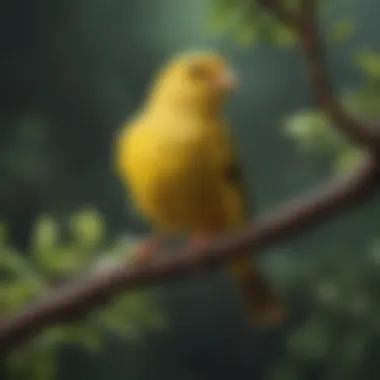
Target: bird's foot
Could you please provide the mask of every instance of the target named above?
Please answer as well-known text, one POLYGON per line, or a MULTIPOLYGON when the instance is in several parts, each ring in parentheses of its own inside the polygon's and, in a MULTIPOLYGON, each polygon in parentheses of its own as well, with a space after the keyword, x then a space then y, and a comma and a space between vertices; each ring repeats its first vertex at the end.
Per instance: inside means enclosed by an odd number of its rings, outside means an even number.
POLYGON ((154 235, 148 237, 137 243, 133 249, 132 255, 131 257, 134 264, 141 265, 145 265, 151 262, 156 259, 157 251, 164 246, 167 239, 167 236, 158 235, 154 235))
POLYGON ((195 253, 195 255, 198 255, 199 250, 201 250, 207 247, 213 239, 215 236, 214 234, 206 233, 200 233, 193 235, 189 240, 188 245, 195 253))
POLYGON ((196 262, 199 258, 198 271, 201 275, 205 272, 206 268, 202 262, 201 264, 202 254, 202 250, 208 247, 209 245, 215 237, 215 234, 205 233, 200 233, 192 235, 189 239, 188 244, 188 246, 192 252, 192 256, 196 262))

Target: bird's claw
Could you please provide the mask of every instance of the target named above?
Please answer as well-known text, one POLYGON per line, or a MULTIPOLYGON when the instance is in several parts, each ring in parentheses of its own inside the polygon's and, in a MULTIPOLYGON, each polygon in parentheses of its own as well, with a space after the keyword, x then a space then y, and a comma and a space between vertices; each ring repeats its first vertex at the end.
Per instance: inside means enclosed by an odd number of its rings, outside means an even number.
POLYGON ((132 258, 133 263, 139 265, 146 265, 150 263, 156 259, 156 255, 158 250, 164 245, 164 240, 162 236, 153 236, 146 238, 141 241, 135 245, 133 249, 132 258))

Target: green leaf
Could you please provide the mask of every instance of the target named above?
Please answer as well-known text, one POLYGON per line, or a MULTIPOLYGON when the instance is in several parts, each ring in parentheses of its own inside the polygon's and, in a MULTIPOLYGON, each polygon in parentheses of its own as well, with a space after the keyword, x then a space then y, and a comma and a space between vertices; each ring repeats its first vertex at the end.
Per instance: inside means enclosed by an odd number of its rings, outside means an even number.
POLYGON ((278 32, 278 23, 276 19, 271 14, 261 10, 258 12, 254 21, 255 28, 257 32, 257 36, 259 41, 263 43, 269 43, 269 44, 277 42, 278 32))
POLYGON ((300 366, 295 363, 281 363, 280 365, 276 365, 272 368, 269 370, 268 377, 269 375, 268 380, 293 380, 305 378, 302 375, 302 368, 300 368, 300 366))
POLYGON ((0 251, 0 268, 9 275, 15 281, 19 280, 28 282, 30 287, 37 287, 43 290, 45 285, 43 279, 39 275, 33 268, 30 262, 20 254, 16 251, 12 249, 3 247, 0 251))
POLYGON ((356 91, 348 91, 344 93, 341 97, 342 103, 344 108, 352 115, 356 117, 368 119, 371 118, 376 118, 380 116, 380 91, 375 91, 370 88, 363 88, 362 90, 356 91))
POLYGON ((332 25, 331 29, 329 32, 329 38, 332 42, 337 43, 341 42, 347 39, 353 34, 355 29, 355 25, 353 21, 349 19, 344 19, 346 20, 341 20, 336 22, 332 25))
POLYGON ((105 227, 101 217, 99 213, 95 209, 88 208, 74 214, 71 218, 70 226, 73 235, 77 242, 83 246, 87 248, 93 248, 97 245, 103 240, 105 233, 105 227))
POLYGON ((43 288, 39 283, 35 281, 31 281, 27 279, 23 279, 19 280, 15 280, 0 283, 0 311, 5 312, 16 309, 19 306, 25 303, 33 296, 42 292, 43 288))
POLYGON ((276 28, 276 41, 281 45, 288 45, 293 44, 296 40, 296 35, 292 29, 282 24, 278 24, 276 28))
POLYGON ((335 281, 327 279, 324 279, 315 284, 314 295, 315 299, 322 304, 327 305, 336 305, 341 300, 342 296, 341 292, 339 288, 339 284, 335 281))
POLYGON ((237 28, 234 32, 234 36, 237 43, 242 46, 246 46, 253 42, 254 42, 256 34, 256 30, 254 26, 251 22, 245 22, 237 28))
POLYGON ((287 45, 292 44, 295 40, 295 34, 292 29, 285 26, 276 19, 271 13, 254 3, 249 3, 230 0, 221 0, 214 3, 209 20, 209 26, 211 30, 216 30, 230 33, 238 44, 242 46, 246 46, 255 42, 268 43, 270 44, 277 43, 281 45, 287 45))
POLYGON ((319 360, 323 359, 328 355, 332 342, 334 338, 331 329, 323 321, 316 319, 310 321, 305 325, 301 327, 293 333, 291 335, 287 342, 288 350, 294 355, 298 357, 303 358, 306 360, 319 360))
POLYGON ((361 49, 355 56, 355 60, 358 65, 364 70, 366 74, 373 78, 378 79, 380 79, 380 54, 377 53, 369 49, 361 49))
POLYGON ((6 363, 7 371, 14 380, 53 380, 54 378, 57 359, 55 351, 48 348, 44 348, 40 347, 36 344, 28 344, 10 353, 7 358, 6 363))
POLYGON ((351 380, 361 378, 362 371, 366 361, 367 355, 371 340, 371 333, 362 328, 353 331, 349 331, 337 351, 337 356, 330 367, 330 371, 328 379, 349 379, 351 380))
POLYGON ((98 244, 103 240, 105 233, 105 228, 99 214, 95 211, 91 209, 85 209, 72 215, 70 219, 70 229, 75 241, 71 244, 58 246, 56 245, 57 227, 51 218, 46 217, 39 222, 35 239, 35 255, 41 268, 47 273, 55 275, 61 275, 80 270, 85 265, 89 263, 89 259, 94 255, 94 251, 98 244))
POLYGON ((373 301, 367 294, 357 293, 359 294, 355 294, 348 300, 347 305, 347 309, 350 314, 351 315, 355 317, 362 317, 368 315, 369 312, 372 311, 372 301, 373 301))
POLYGON ((70 244, 72 245, 63 246, 48 250, 40 250, 36 255, 38 258, 38 264, 43 271, 50 276, 64 276, 82 270, 84 266, 89 265, 93 253, 89 250, 84 249, 82 245, 78 244, 70 244))
POLYGON ((344 172, 349 171, 355 168, 360 162, 362 157, 362 153, 359 149, 352 147, 347 147, 347 148, 340 151, 337 155, 337 157, 334 164, 334 170, 338 172, 344 172))
POLYGON ((99 352, 102 346, 102 338, 101 333, 98 328, 91 326, 91 324, 87 322, 75 323, 55 326, 45 331, 41 341, 45 346, 59 346, 63 343, 73 343, 81 346, 85 349, 92 352, 99 352))
POLYGON ((143 333, 147 329, 162 329, 165 325, 162 315, 157 311, 157 307, 149 293, 140 291, 117 297, 112 304, 103 310, 99 311, 95 314, 96 318, 99 322, 103 326, 114 334, 127 339, 137 340, 141 338, 143 333))
POLYGON ((208 26, 210 30, 218 30, 225 29, 226 25, 228 25, 233 16, 235 10, 242 6, 233 0, 222 0, 218 1, 212 2, 212 6, 208 20, 208 26))
POLYGON ((368 248, 367 255, 369 262, 370 260, 371 265, 378 266, 376 267, 380 266, 380 239, 376 239, 368 248))
POLYGON ((308 151, 319 150, 328 147, 335 147, 341 145, 341 138, 335 130, 327 116, 325 116, 321 111, 310 109, 306 109, 289 116, 284 119, 284 127, 286 135, 288 136, 297 142, 302 150, 308 151))
POLYGON ((34 232, 32 236, 32 246, 36 252, 43 250, 48 250, 53 248, 57 245, 58 241, 58 228, 57 224, 54 220, 50 215, 42 215, 37 221, 34 228, 34 232))

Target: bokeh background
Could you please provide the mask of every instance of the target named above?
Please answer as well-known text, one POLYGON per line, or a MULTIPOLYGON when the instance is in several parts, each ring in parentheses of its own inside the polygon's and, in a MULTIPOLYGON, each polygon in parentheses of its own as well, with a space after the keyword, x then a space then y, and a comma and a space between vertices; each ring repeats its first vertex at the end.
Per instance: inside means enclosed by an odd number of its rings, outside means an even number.
MULTIPOLYGON (((213 48, 226 55, 242 76, 240 91, 230 100, 227 112, 238 146, 251 195, 260 213, 271 209, 281 202, 298 195, 331 176, 354 167, 361 153, 334 132, 328 120, 310 105, 309 90, 301 56, 291 32, 258 11, 250 14, 239 0, 90 0, 2 0, 0 15, 0 84, 0 216, 1 220, 0 283, 0 313, 6 313, 20 307, 31 298, 93 266, 102 267, 127 255, 129 245, 150 229, 139 217, 112 170, 112 146, 115 132, 142 100, 153 71, 172 54, 188 49, 213 48)), ((223 380, 238 379, 289 380, 308 379, 344 380, 376 379, 380 364, 380 316, 378 288, 380 281, 379 201, 375 200, 330 220, 311 232, 261 253, 261 264, 288 304, 290 313, 283 327, 266 330, 251 329, 245 326, 236 296, 223 270, 163 284, 120 296, 111 304, 90 314, 83 320, 46 329, 34 339, 20 346, 2 361, 0 378, 5 379, 52 380, 80 379, 145 380, 223 380)), ((380 118, 380 30, 378 24, 379 3, 375 0, 321 0, 319 17, 328 52, 328 64, 337 93, 348 112, 372 123, 380 118)))

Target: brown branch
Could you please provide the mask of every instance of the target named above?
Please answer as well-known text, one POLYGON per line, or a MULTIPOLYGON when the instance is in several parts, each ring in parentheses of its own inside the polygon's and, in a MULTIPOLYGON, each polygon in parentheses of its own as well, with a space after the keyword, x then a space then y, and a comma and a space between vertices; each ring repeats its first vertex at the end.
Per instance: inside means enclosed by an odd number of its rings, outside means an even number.
POLYGON ((380 135, 378 130, 371 128, 348 116, 344 111, 340 103, 335 97, 333 87, 330 80, 324 60, 324 48, 316 26, 316 22, 313 13, 304 13, 303 17, 299 18, 298 31, 300 45, 305 57, 306 69, 312 93, 316 103, 330 118, 335 123, 336 127, 354 142, 369 147, 378 148, 380 140, 380 135))
POLYGON ((380 146, 380 130, 366 125, 348 116, 335 96, 332 84, 330 80, 325 61, 325 48, 320 36, 316 21, 315 0, 301 0, 299 12, 293 12, 285 10, 281 0, 258 0, 260 5, 269 10, 281 21, 294 29, 298 36, 300 47, 304 57, 307 75, 310 86, 315 103, 326 113, 335 124, 337 129, 343 133, 355 143, 377 150, 380 146))
POLYGON ((0 352, 6 352, 18 343, 37 333, 46 326, 80 317, 84 313, 99 306, 121 292, 162 280, 177 278, 186 274, 196 274, 199 267, 211 268, 222 263, 247 248, 261 248, 282 240, 289 239, 295 234, 310 228, 340 210, 372 196, 379 181, 380 173, 378 162, 373 156, 368 156, 354 172, 317 189, 310 194, 287 204, 239 231, 221 237, 204 249, 195 251, 184 248, 175 258, 170 254, 170 258, 163 253, 157 253, 157 257, 167 257, 143 266, 131 263, 126 263, 108 271, 88 276, 51 291, 40 300, 9 316, 0 319, 0 352))

